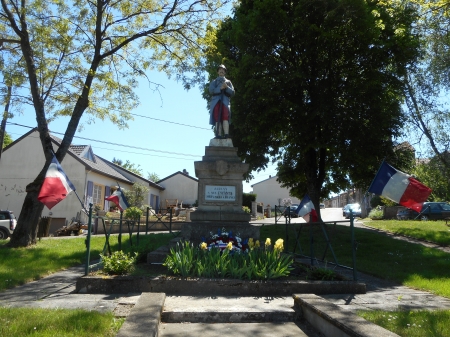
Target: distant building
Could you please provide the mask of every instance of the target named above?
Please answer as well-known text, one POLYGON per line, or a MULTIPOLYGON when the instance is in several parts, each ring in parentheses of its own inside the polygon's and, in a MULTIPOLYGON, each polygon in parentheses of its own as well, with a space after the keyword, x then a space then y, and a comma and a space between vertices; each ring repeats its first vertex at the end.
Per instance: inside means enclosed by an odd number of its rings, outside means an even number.
MULTIPOLYGON (((73 218, 79 219, 83 222, 87 222, 87 218, 82 211, 83 205, 87 208, 89 204, 98 205, 102 210, 109 211, 111 206, 115 206, 110 202, 104 200, 119 186, 125 189, 130 189, 135 181, 149 188, 149 192, 145 202, 155 208, 159 205, 159 195, 164 187, 131 172, 111 162, 96 155, 90 145, 71 145, 61 165, 67 176, 75 186, 77 195, 73 191, 66 198, 51 209, 44 207, 42 216, 52 217, 50 232, 62 227, 73 218), (78 194, 82 202, 77 198, 78 194)), ((4 148, 0 163, 0 208, 12 210, 18 218, 26 195, 26 186, 34 180, 44 165, 45 159, 37 130, 33 129, 4 148)), ((61 139, 51 135, 53 146, 55 153, 61 144, 61 139)))
POLYGON ((299 204, 300 200, 297 198, 290 195, 288 188, 283 188, 277 180, 277 176, 272 177, 270 175, 269 178, 260 182, 250 185, 253 189, 253 193, 257 195, 256 202, 265 204, 264 206, 270 205, 272 209, 277 205, 285 206, 282 204, 283 199, 291 198, 292 204, 299 204))
POLYGON ((178 205, 176 206, 181 206, 181 202, 183 207, 191 206, 197 202, 198 198, 198 179, 190 176, 188 172, 184 168, 183 173, 179 171, 162 179, 157 182, 158 186, 159 185, 165 188, 160 194, 162 207, 165 208, 166 206, 166 200, 177 200, 178 205))

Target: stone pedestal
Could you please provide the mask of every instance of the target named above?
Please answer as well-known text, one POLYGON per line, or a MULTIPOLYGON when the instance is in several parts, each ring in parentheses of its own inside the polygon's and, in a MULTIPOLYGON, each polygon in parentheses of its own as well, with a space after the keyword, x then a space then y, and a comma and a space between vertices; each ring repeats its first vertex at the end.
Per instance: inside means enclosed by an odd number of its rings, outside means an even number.
POLYGON ((248 171, 248 164, 242 163, 240 159, 237 155, 237 148, 233 147, 231 139, 212 139, 209 145, 205 149, 205 155, 202 160, 194 163, 196 176, 199 180, 198 185, 198 209, 190 214, 191 223, 183 225, 182 237, 191 241, 195 241, 200 240, 201 236, 208 237, 210 232, 217 233, 218 228, 225 228, 236 234, 239 232, 242 238, 252 237, 259 240, 259 227, 253 226, 249 223, 250 219, 250 215, 242 210, 243 190, 242 182, 244 178, 244 174, 248 171))

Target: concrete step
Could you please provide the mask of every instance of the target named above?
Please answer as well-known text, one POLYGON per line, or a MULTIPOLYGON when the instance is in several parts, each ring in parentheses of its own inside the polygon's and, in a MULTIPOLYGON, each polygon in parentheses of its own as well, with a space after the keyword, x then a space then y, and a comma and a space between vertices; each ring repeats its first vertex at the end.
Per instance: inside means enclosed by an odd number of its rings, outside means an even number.
POLYGON ((293 308, 294 302, 292 297, 231 297, 233 296, 221 297, 177 296, 166 296, 161 317, 161 321, 167 323, 180 323, 184 322, 197 323, 246 323, 269 322, 294 322, 296 313, 293 308))
POLYGON ((159 326, 159 337, 186 336, 205 337, 228 336, 247 336, 270 337, 276 336, 291 337, 318 337, 323 336, 314 331, 312 331, 297 324, 292 322, 272 322, 270 323, 176 323, 178 324, 162 323, 159 326))
POLYGON ((147 254, 147 263, 163 263, 169 253, 171 248, 176 246, 179 242, 182 242, 183 238, 181 237, 176 237, 171 240, 168 245, 162 246, 151 252, 147 254))

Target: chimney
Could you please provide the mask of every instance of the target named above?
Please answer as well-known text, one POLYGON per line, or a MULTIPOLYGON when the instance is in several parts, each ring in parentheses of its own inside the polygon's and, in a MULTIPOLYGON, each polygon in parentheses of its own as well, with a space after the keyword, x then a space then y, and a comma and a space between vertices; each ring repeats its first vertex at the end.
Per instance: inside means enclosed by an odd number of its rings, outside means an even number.
POLYGON ((187 169, 183 169, 183 172, 182 173, 186 175, 190 175, 189 174, 186 170, 187 169))

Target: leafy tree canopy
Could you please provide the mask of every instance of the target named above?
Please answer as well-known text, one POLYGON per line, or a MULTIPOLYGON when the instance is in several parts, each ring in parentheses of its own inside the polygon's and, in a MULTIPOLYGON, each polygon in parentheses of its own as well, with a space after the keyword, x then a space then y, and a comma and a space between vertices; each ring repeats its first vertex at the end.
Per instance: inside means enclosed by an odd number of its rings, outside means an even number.
MULTIPOLYGON (((429 198, 430 201, 450 201, 450 176, 448 173, 449 171, 439 158, 436 156, 427 162, 419 162, 416 166, 413 172, 416 177, 419 180, 427 186, 432 189, 432 193, 429 198)), ((450 159, 446 157, 446 161, 450 159)), ((447 157, 450 155, 447 153, 447 157)))
POLYGON ((4 134, 4 138, 2 148, 6 147, 7 146, 13 142, 13 141, 9 134, 5 132, 4 134))
POLYGON ((142 169, 141 169, 139 164, 130 163, 129 159, 128 161, 127 159, 125 163, 120 159, 113 158, 112 163, 113 163, 124 168, 125 169, 136 174, 140 176, 142 176, 142 169))
POLYGON ((447 98, 450 90, 450 60, 448 51, 450 46, 450 40, 448 32, 448 27, 450 23, 450 3, 446 1, 415 0, 414 2, 420 11, 420 18, 414 27, 421 36, 421 56, 419 64, 408 71, 408 75, 405 79, 406 87, 405 94, 406 102, 404 111, 408 119, 406 131, 410 140, 420 151, 422 158, 431 158, 436 157, 450 172, 450 158, 446 155, 450 148, 450 104, 447 98))
POLYGON ((283 186, 290 187, 292 195, 301 197, 307 192, 318 207, 320 198, 327 197, 330 191, 338 192, 352 184, 362 188, 370 183, 383 159, 392 157, 395 138, 399 135, 402 126, 401 99, 403 84, 401 80, 408 64, 414 61, 417 55, 417 39, 411 32, 411 26, 415 19, 415 13, 412 7, 399 2, 375 2, 359 0, 296 0, 292 1, 274 0, 244 0, 236 9, 233 17, 226 20, 215 34, 215 46, 209 50, 208 61, 211 78, 215 78, 217 64, 226 63, 228 74, 237 92, 232 103, 233 141, 240 154, 250 166, 250 170, 262 170, 270 161, 278 162, 278 177, 283 186))
POLYGON ((147 179, 152 181, 155 182, 159 181, 160 179, 159 175, 157 173, 153 172, 154 173, 147 172, 147 179))
POLYGON ((57 159, 62 162, 68 150, 82 117, 86 112, 88 123, 98 119, 108 119, 120 127, 126 127, 131 111, 139 103, 134 90, 138 84, 137 77, 146 78, 150 85, 156 85, 147 77, 146 72, 153 69, 164 72, 169 76, 174 74, 188 88, 200 78, 202 70, 199 66, 203 51, 210 41, 204 37, 208 25, 214 25, 221 16, 221 7, 230 0, 135 0, 113 1, 95 0, 91 1, 63 0, 44 1, 40 0, 24 0, 20 1, 0 0, 0 73, 6 86, 21 89, 13 98, 33 107, 36 115, 37 127, 46 162, 33 182, 26 187, 27 193, 18 219, 18 223, 9 244, 14 247, 27 246, 36 242, 36 229, 43 207, 37 197, 52 156, 52 144, 47 124, 60 115, 69 116, 69 122, 60 146, 55 153, 57 159))
POLYGON ((148 195, 149 189, 148 187, 142 184, 135 182, 130 190, 125 190, 124 193, 130 206, 131 207, 135 207, 141 209, 145 209, 147 205, 144 204, 148 195))

